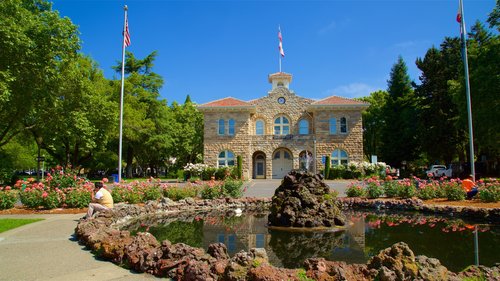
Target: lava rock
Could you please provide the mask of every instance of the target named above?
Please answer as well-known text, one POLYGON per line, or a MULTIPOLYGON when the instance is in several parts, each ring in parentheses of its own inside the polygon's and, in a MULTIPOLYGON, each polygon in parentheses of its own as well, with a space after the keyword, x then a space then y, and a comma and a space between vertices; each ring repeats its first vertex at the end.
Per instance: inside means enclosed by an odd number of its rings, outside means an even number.
POLYGON ((345 224, 345 218, 333 195, 320 174, 315 175, 304 171, 293 171, 284 177, 282 183, 276 190, 271 202, 271 212, 268 217, 269 224, 273 226, 300 227, 329 227, 337 225, 341 226, 345 224))

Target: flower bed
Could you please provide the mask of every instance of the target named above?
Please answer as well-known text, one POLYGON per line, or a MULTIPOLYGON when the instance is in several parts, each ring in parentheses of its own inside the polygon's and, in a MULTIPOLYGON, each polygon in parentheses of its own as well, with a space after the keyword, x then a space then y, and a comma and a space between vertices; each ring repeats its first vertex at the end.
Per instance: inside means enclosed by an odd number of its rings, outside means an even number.
MULTIPOLYGON (((424 180, 416 178, 412 179, 394 180, 380 180, 376 178, 372 178, 365 180, 351 183, 346 191, 347 197, 357 197, 378 198, 384 195, 389 198, 408 198, 417 197, 423 200, 427 200, 437 198, 446 198, 451 201, 458 201, 466 199, 466 194, 459 179, 443 180, 424 180)), ((500 202, 500 181, 496 179, 488 179, 486 180, 481 180, 477 182, 478 190, 478 198, 485 202, 500 202)))

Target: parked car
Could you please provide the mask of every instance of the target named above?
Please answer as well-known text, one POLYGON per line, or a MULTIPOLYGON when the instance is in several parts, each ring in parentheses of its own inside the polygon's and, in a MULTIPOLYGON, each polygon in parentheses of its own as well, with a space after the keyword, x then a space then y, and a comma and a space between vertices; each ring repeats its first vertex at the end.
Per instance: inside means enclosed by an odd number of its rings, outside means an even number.
POLYGON ((429 177, 430 174, 432 177, 447 177, 451 178, 453 174, 453 170, 451 167, 451 165, 448 169, 445 165, 432 165, 430 169, 426 171, 426 173, 429 177))

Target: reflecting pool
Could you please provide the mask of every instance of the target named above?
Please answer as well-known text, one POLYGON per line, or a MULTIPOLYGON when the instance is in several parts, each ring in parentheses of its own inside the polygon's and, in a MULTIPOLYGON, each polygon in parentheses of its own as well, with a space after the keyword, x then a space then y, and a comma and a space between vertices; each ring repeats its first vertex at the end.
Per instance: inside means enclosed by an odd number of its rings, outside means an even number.
POLYGON ((237 216, 232 213, 212 213, 184 215, 180 218, 152 218, 133 222, 129 228, 132 232, 148 231, 160 241, 167 239, 174 243, 182 242, 192 246, 207 249, 209 244, 219 242, 226 244, 230 256, 242 250, 247 251, 251 248, 265 248, 272 264, 279 267, 294 268, 301 267, 304 260, 311 257, 322 257, 328 260, 336 260, 351 263, 366 263, 370 257, 379 253, 379 251, 401 241, 407 243, 416 255, 424 255, 438 259, 450 270, 457 272, 474 263, 477 258, 482 265, 491 266, 500 261, 500 225, 476 224, 465 220, 417 214, 404 214, 353 212, 346 212, 349 223, 345 231, 337 232, 293 232, 267 229, 267 213, 250 213, 237 216), (475 251, 475 236, 479 250, 475 251))

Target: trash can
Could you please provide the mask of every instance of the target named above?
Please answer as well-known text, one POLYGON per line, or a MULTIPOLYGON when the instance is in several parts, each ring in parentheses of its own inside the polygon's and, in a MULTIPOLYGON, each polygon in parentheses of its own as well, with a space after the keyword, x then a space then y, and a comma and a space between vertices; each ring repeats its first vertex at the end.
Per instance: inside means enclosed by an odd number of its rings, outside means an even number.
POLYGON ((116 183, 120 182, 119 181, 119 179, 118 174, 112 174, 111 176, 113 177, 113 181, 116 183))

